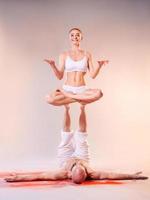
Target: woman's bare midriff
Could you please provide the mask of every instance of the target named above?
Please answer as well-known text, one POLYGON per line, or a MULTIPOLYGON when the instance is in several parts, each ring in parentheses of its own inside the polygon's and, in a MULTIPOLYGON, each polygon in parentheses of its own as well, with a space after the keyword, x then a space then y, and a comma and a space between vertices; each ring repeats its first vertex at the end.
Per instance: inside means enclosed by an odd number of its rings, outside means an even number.
POLYGON ((73 71, 75 72, 67 72, 67 79, 64 84, 72 86, 77 86, 75 87, 86 85, 85 83, 84 76, 86 73, 87 72, 81 72, 75 71, 77 72, 73 71))

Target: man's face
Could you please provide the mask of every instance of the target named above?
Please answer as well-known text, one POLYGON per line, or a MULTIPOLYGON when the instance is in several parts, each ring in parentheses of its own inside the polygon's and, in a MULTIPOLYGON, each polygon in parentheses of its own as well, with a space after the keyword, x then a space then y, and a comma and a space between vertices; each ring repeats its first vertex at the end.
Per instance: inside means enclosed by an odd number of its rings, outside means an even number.
POLYGON ((79 164, 75 164, 72 168, 70 178, 72 178, 72 181, 77 184, 80 184, 86 180, 87 176, 87 174, 85 169, 83 165, 79 164))

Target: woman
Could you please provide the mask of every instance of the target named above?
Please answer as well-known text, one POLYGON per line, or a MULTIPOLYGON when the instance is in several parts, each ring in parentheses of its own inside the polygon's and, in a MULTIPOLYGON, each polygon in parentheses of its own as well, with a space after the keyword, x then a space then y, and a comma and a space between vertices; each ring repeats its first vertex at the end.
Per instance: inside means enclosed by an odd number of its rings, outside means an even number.
POLYGON ((57 89, 53 92, 50 95, 46 96, 47 102, 55 106, 59 106, 64 105, 65 107, 64 124, 62 132, 65 133, 71 133, 70 125, 70 121, 69 106, 70 103, 79 102, 81 106, 80 107, 81 111, 79 119, 79 127, 78 131, 82 133, 86 133, 86 123, 85 104, 91 103, 100 99, 103 95, 100 89, 92 89, 87 87, 85 83, 84 77, 88 70, 91 77, 94 78, 98 75, 100 68, 108 62, 107 60, 102 61, 98 61, 98 66, 94 68, 92 61, 92 57, 90 53, 80 48, 80 44, 83 38, 83 34, 79 28, 72 28, 69 32, 69 38, 71 46, 71 49, 59 55, 59 70, 56 66, 55 61, 46 59, 44 60, 50 65, 56 76, 60 81, 63 77, 66 71, 67 78, 65 82, 61 88, 57 89))
POLYGON ((91 89, 86 86, 85 82, 84 77, 88 70, 91 77, 94 78, 98 75, 100 68, 107 63, 108 63, 108 60, 101 61, 97 61, 99 66, 95 67, 94 68, 92 61, 92 55, 88 52, 80 48, 80 44, 83 38, 83 35, 80 29, 76 28, 72 28, 69 32, 69 38, 71 46, 71 49, 59 55, 59 70, 56 66, 55 61, 46 59, 44 60, 50 65, 56 76, 60 81, 62 79, 64 75, 64 71, 66 72, 67 76, 67 78, 63 86, 52 93, 46 97, 48 103, 53 105, 58 106, 69 104, 74 102, 78 102, 82 104, 84 104, 91 103, 100 99, 103 95, 100 89, 91 89))

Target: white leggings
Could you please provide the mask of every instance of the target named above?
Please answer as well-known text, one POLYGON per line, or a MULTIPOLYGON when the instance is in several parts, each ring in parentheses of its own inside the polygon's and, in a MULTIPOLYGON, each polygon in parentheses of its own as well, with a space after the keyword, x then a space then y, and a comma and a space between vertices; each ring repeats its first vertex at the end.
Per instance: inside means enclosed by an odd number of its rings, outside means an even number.
POLYGON ((89 146, 87 140, 87 135, 89 135, 85 132, 76 131, 74 134, 73 131, 69 132, 67 132, 61 131, 61 142, 59 146, 58 147, 58 159, 60 167, 63 167, 68 160, 68 159, 73 158, 77 158, 82 159, 88 162, 89 160, 89 146))

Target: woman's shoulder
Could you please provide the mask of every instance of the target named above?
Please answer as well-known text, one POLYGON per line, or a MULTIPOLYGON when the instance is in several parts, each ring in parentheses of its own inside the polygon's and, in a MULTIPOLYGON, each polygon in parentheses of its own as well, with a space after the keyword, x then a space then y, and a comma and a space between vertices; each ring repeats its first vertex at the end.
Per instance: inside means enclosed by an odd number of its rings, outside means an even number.
POLYGON ((88 59, 89 58, 92 56, 92 55, 90 51, 86 50, 85 53, 88 59))
MULTIPOLYGON (((69 54, 70 56, 70 51, 69 50, 67 51, 68 50, 61 52, 59 56, 60 56, 60 57, 65 59, 69 54)), ((85 57, 90 58, 92 55, 90 51, 86 50, 80 50, 87 56, 85 57)))
POLYGON ((64 51, 60 53, 59 56, 60 57, 64 59, 65 59, 68 54, 68 52, 66 51, 64 51))

